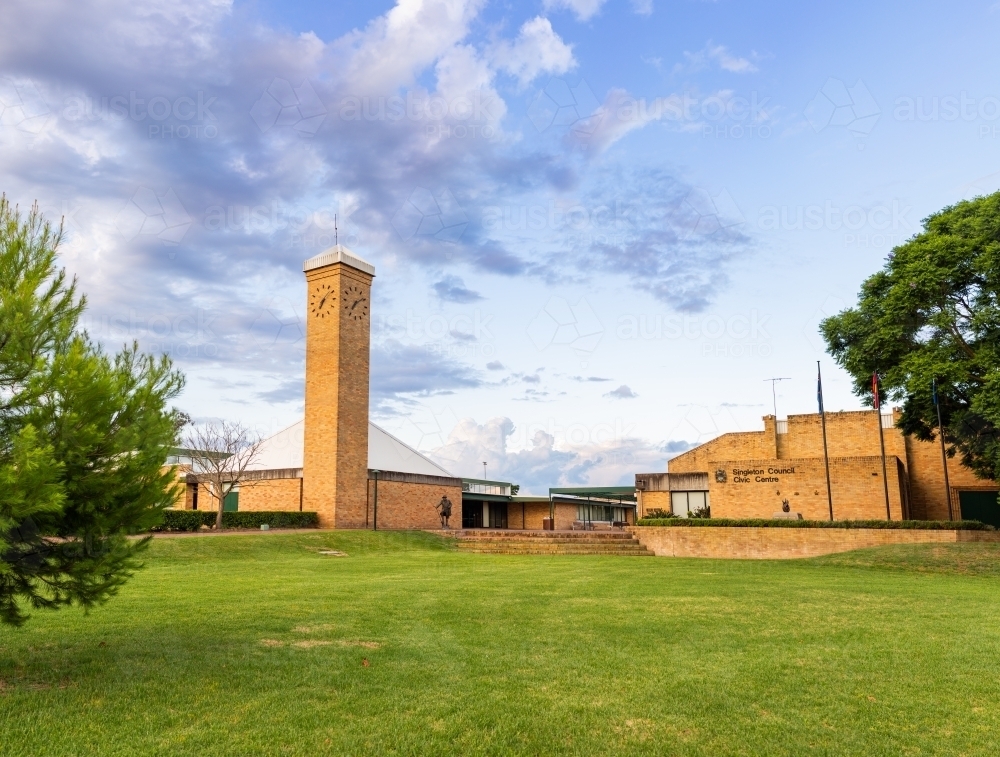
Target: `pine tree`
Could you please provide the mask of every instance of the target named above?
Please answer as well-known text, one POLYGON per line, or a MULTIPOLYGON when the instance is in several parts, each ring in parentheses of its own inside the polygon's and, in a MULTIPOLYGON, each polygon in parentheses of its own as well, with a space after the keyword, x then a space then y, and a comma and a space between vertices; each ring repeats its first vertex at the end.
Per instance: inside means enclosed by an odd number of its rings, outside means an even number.
POLYGON ((149 539, 132 537, 158 523, 176 495, 172 470, 163 467, 177 434, 179 414, 167 406, 183 387, 183 378, 165 355, 158 358, 140 353, 136 343, 110 355, 78 328, 87 301, 56 263, 63 231, 55 231, 34 207, 26 217, 0 196, 0 622, 19 626, 26 620, 28 608, 55 608, 75 603, 87 608, 111 598, 140 565, 138 557, 149 539))

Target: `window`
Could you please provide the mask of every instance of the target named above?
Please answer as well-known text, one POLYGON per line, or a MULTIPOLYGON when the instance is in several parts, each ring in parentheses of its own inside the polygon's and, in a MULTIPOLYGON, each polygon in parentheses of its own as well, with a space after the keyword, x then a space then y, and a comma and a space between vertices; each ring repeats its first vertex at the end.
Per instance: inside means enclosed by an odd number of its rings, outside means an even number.
POLYGON ((704 491, 676 491, 671 493, 671 508, 673 513, 680 517, 689 517, 690 513, 704 508, 709 506, 709 499, 708 492, 704 491))
POLYGON ((588 522, 623 522, 627 520, 626 515, 628 508, 600 505, 592 505, 582 504, 577 506, 577 520, 588 522))

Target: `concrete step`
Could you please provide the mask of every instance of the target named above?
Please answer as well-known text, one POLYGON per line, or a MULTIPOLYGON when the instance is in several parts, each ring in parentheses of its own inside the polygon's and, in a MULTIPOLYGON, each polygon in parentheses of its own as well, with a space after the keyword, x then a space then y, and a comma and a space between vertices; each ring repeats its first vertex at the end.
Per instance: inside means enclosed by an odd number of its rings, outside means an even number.
POLYGON ((640 545, 632 545, 615 548, 605 548, 577 545, 527 545, 505 544, 470 544, 459 546, 459 551, 476 552, 499 550, 517 553, 523 553, 527 554, 558 553, 569 551, 580 553, 607 554, 620 554, 643 553, 649 551, 640 545))
POLYGON ((517 550, 501 547, 485 548, 465 549, 461 551, 479 554, 536 555, 581 555, 625 557, 623 556, 649 557, 656 556, 648 550, 624 551, 615 551, 611 550, 599 551, 569 547, 558 550, 543 550, 539 549, 525 550, 517 550))
POLYGON ((613 541, 622 540, 628 541, 634 539, 633 535, 627 532, 619 531, 535 531, 517 530, 470 529, 452 532, 452 536, 458 539, 480 539, 485 538, 551 540, 595 540, 600 541, 609 540, 613 541))
POLYGON ((493 529, 468 529, 454 532, 457 547, 460 551, 487 554, 514 554, 529 555, 564 554, 618 556, 654 556, 630 532, 620 531, 532 531, 493 529))

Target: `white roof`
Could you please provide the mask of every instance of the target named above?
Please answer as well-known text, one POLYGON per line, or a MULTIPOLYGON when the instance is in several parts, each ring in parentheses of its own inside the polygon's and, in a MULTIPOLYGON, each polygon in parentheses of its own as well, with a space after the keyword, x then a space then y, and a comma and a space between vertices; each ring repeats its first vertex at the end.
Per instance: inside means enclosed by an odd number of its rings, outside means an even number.
MULTIPOLYGON (((451 477, 451 473, 416 450, 390 434, 373 423, 369 422, 368 453, 368 468, 384 471, 451 477)), ((299 468, 303 466, 304 452, 304 421, 300 421, 268 438, 263 442, 257 459, 251 468, 257 470, 299 468)))
POLYGON ((302 268, 304 272, 317 268, 336 263, 343 263, 374 276, 375 272, 374 266, 342 245, 338 244, 305 261, 302 268))

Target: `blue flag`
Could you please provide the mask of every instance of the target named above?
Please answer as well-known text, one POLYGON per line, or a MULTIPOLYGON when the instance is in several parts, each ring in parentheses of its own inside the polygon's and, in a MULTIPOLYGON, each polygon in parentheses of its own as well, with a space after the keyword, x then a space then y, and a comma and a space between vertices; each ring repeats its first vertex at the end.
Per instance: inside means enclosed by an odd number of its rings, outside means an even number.
POLYGON ((936 379, 932 379, 932 394, 933 404, 937 407, 938 401, 936 386, 936 379))
POLYGON ((817 361, 817 398, 819 411, 820 415, 824 413, 822 384, 819 361, 817 361))

